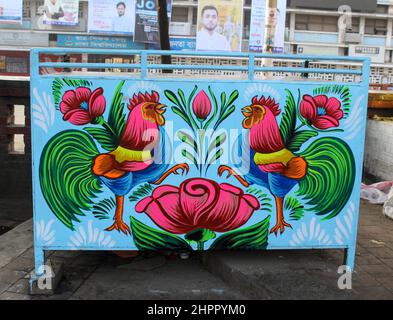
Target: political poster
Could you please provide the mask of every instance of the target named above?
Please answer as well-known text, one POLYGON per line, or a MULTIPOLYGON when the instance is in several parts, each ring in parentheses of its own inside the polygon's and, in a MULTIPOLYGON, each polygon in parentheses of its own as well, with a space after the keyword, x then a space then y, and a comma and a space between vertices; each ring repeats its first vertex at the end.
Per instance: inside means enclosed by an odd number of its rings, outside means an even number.
POLYGON ((0 0, 0 24, 22 24, 23 6, 23 0, 0 0))
POLYGON ((264 47, 265 20, 266 10, 266 0, 252 0, 251 9, 250 25, 249 44, 249 51, 254 52, 262 52, 264 47))
POLYGON ((286 0, 253 0, 251 8, 250 34, 249 39, 249 51, 254 52, 259 52, 282 53, 284 52, 285 20, 286 20, 286 0))
POLYGON ((196 50, 201 51, 224 51, 231 52, 241 51, 243 19, 243 0, 199 0, 198 5, 198 11, 196 43, 196 50))
MULTIPOLYGON (((135 23, 135 28, 134 41, 138 42, 154 44, 158 44, 160 41, 159 31, 158 10, 158 0, 136 0, 135 23)), ((170 22, 172 9, 172 0, 167 0, 167 7, 168 23, 170 22)))
POLYGON ((91 33, 102 33, 115 34, 132 35, 134 34, 135 18, 135 0, 89 0, 88 25, 88 31, 91 33))
POLYGON ((78 25, 79 5, 79 0, 45 0, 44 5, 44 14, 42 20, 43 24, 50 25, 54 25, 73 26, 78 25))

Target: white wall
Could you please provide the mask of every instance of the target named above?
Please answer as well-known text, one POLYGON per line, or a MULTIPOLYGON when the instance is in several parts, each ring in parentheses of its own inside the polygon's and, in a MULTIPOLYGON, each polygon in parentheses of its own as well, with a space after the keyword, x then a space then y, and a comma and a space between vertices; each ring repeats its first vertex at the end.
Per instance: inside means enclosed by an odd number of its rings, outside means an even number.
POLYGON ((380 121, 367 119, 365 154, 364 164, 366 172, 373 175, 382 180, 393 180, 393 121, 380 121))

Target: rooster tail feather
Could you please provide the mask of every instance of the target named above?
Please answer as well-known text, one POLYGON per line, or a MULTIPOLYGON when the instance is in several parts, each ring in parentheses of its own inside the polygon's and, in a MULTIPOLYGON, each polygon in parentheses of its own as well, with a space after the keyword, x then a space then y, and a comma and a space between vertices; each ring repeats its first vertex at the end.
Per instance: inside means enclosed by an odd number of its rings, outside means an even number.
POLYGON ((41 155, 39 169, 39 177, 41 189, 44 197, 48 205, 52 211, 61 222, 70 229, 74 231, 74 226, 73 222, 79 222, 78 216, 84 216, 83 210, 90 210, 92 203, 91 199, 94 198, 96 193, 100 192, 101 183, 97 177, 92 173, 92 162, 94 158, 99 152, 91 137, 82 131, 74 130, 68 130, 59 133, 54 136, 48 141, 43 150, 41 155))
POLYGON ((343 140, 333 137, 323 137, 313 142, 301 155, 307 161, 307 174, 299 183, 299 188, 296 195, 302 196, 306 203, 317 215, 324 215, 323 220, 331 219, 341 212, 347 203, 351 195, 354 184, 356 170, 354 156, 349 146, 343 140))

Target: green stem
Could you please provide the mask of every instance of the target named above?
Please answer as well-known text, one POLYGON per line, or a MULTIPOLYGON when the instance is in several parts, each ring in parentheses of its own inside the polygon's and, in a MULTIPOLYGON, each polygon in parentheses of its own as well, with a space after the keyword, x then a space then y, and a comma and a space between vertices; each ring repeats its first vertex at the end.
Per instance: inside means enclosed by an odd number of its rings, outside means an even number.
POLYGON ((296 128, 295 129, 295 133, 297 131, 304 126, 306 125, 303 123, 300 125, 296 128))
POLYGON ((318 129, 314 127, 307 123, 306 125, 311 129, 317 132, 326 133, 337 132, 341 132, 345 131, 343 129, 339 129, 325 130, 318 129))
POLYGON ((203 164, 202 165, 203 157, 203 149, 204 151, 203 145, 205 134, 205 130, 201 129, 199 131, 198 129, 199 146, 199 156, 200 166, 199 170, 200 172, 200 176, 202 176, 202 172, 203 164))
POLYGON ((204 242, 202 242, 198 241, 197 244, 198 251, 199 250, 204 250, 204 242))
POLYGON ((208 128, 215 117, 218 111, 218 106, 217 101, 212 90, 211 91, 210 85, 208 89, 213 101, 213 114, 206 123, 204 127, 204 129, 206 129, 208 128))
POLYGON ((117 137, 116 133, 114 132, 112 127, 102 118, 102 122, 101 120, 100 123, 98 124, 100 124, 106 129, 113 134, 113 136, 117 137))

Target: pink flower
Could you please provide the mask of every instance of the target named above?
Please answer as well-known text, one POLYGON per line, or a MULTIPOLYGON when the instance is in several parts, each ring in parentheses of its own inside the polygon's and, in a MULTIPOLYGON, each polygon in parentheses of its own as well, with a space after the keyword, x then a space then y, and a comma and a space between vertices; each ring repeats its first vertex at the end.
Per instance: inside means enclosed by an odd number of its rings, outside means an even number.
POLYGON ((210 100, 206 93, 202 89, 196 96, 193 101, 192 107, 195 114, 199 121, 204 121, 209 115, 211 113, 212 107, 210 100))
POLYGON ((339 121, 343 116, 343 112, 341 109, 341 104, 339 100, 333 97, 329 98, 325 95, 318 95, 313 97, 309 95, 304 95, 300 105, 300 113, 305 119, 310 121, 312 125, 319 129, 327 129, 339 126, 339 121))
POLYGON ((140 213, 145 212, 158 226, 167 231, 176 234, 183 234, 188 233, 196 229, 203 228, 218 232, 224 232, 238 228, 247 222, 256 209, 257 211, 260 206, 259 202, 254 196, 246 194, 240 189, 234 186, 225 183, 219 184, 212 180, 201 178, 192 178, 182 182, 178 188, 174 186, 164 185, 157 188, 153 191, 152 195, 138 202, 135 208, 136 212, 140 213))
POLYGON ((106 105, 106 101, 103 95, 103 88, 98 88, 91 92, 90 88, 82 87, 78 87, 75 91, 71 90, 65 92, 60 103, 60 110, 63 114, 63 120, 68 121, 75 125, 84 125, 90 123, 103 114, 105 110, 106 105))

